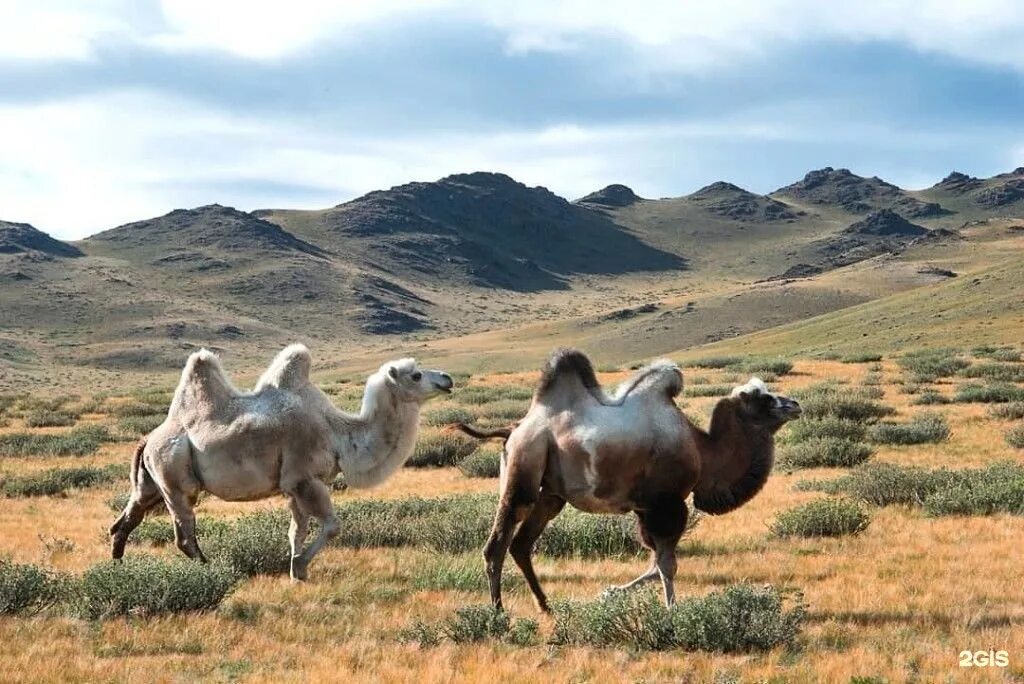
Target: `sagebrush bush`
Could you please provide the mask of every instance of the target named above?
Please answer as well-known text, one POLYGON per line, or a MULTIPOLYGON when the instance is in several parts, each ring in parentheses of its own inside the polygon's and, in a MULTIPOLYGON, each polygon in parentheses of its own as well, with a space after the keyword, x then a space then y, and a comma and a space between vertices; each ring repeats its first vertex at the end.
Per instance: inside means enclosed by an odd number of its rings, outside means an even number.
POLYGON ((867 428, 864 424, 850 420, 827 415, 820 418, 802 418, 796 421, 790 422, 780 436, 780 441, 793 444, 821 438, 843 439, 856 442, 865 439, 867 428))
POLYGON ((1024 382, 1024 365, 1017 363, 981 363, 969 367, 960 372, 965 377, 1007 382, 1024 382))
POLYGON ((1008 383, 994 383, 983 385, 971 383, 959 386, 954 396, 954 401, 966 403, 1000 403, 1024 401, 1024 388, 1008 383))
POLYGON ((64 580, 50 571, 31 564, 19 564, 6 559, 0 559, 0 615, 37 612, 51 605, 62 598, 65 587, 64 580))
POLYGON ((596 601, 556 602, 553 607, 555 621, 552 642, 561 645, 585 645, 599 647, 625 646, 638 650, 666 650, 672 648, 726 652, 752 652, 793 645, 800 632, 806 611, 801 601, 787 610, 778 591, 771 587, 756 587, 742 583, 705 596, 680 599, 671 609, 665 608, 659 596, 651 590, 609 592, 596 601))
POLYGON ((1006 362, 1021 362, 1021 352, 1010 348, 998 349, 993 351, 988 357, 995 361, 1006 362))
POLYGON ((290 547, 287 533, 290 517, 285 511, 262 511, 240 517, 230 524, 197 531, 197 539, 200 532, 206 532, 199 542, 208 558, 214 563, 222 564, 231 569, 235 574, 243 576, 288 574, 290 565, 290 547))
POLYGON ((814 489, 834 494, 840 493, 879 506, 902 504, 922 505, 925 498, 936 491, 947 486, 955 479, 956 475, 947 469, 929 470, 917 467, 908 467, 887 463, 869 463, 856 468, 848 474, 835 480, 804 484, 803 489, 814 489))
POLYGON ((423 422, 427 425, 437 427, 448 425, 454 423, 471 423, 476 419, 476 415, 472 411, 460 406, 449 405, 432 409, 425 412, 423 416, 423 422))
POLYGON ((841 356, 839 360, 843 363, 851 364, 868 363, 876 363, 882 360, 882 355, 874 352, 859 352, 841 356))
POLYGON ((831 498, 812 501, 780 513, 771 526, 772 534, 781 537, 831 537, 858 533, 866 529, 870 522, 870 517, 856 502, 848 499, 831 498))
POLYGON ((951 403, 950 399, 941 393, 937 391, 929 389, 922 392, 910 402, 915 405, 943 405, 951 403))
MULTIPOLYGON (((162 546, 174 543, 174 531, 172 523, 169 517, 153 517, 152 511, 132 533, 129 538, 129 543, 146 543, 155 546, 162 546)), ((206 542, 208 538, 230 528, 231 522, 224 520, 204 516, 196 518, 196 534, 200 547, 206 550, 206 542)), ((124 506, 122 505, 117 511, 123 510, 124 506)), ((166 511, 161 504, 161 509, 166 511)))
POLYGON ((135 439, 149 434, 165 421, 165 417, 162 413, 144 416, 129 416, 119 419, 117 425, 117 430, 120 435, 127 439, 135 439))
POLYGON ((989 409, 989 413, 992 417, 1000 419, 1017 420, 1024 418, 1024 401, 1007 403, 994 406, 989 409))
POLYGON ((742 372, 755 374, 762 373, 771 373, 777 376, 786 375, 792 371, 793 365, 791 361, 784 359, 762 359, 754 358, 743 361, 737 369, 742 372))
POLYGON ((684 365, 688 367, 711 369, 722 369, 736 366, 744 361, 744 357, 734 356, 716 356, 714 357, 707 357, 687 362, 684 365))
MULTIPOLYGON (((413 578, 413 585, 416 590, 479 592, 488 590, 488 580, 478 554, 453 556, 438 556, 434 562, 419 565, 413 578)), ((508 590, 523 583, 522 576, 506 563, 502 577, 502 588, 508 590)))
POLYGON ((24 418, 24 422, 26 426, 35 428, 42 427, 58 427, 71 426, 78 420, 79 414, 65 410, 35 409, 25 413, 24 418))
POLYGON ((799 400, 806 418, 819 418, 830 416, 848 420, 866 422, 892 414, 893 408, 876 402, 871 396, 878 397, 877 393, 871 392, 871 388, 850 389, 833 383, 823 382, 792 393, 794 397, 799 400))
POLYGON ((932 349, 908 353, 898 359, 898 364, 905 370, 920 378, 933 380, 938 378, 951 376, 970 365, 970 361, 958 356, 957 350, 943 349, 932 349))
POLYGON ((529 401, 507 400, 501 400, 479 405, 476 411, 478 421, 488 425, 498 424, 502 425, 517 421, 524 417, 529 409, 529 401))
POLYGON ((216 563, 204 564, 182 558, 165 559, 145 554, 136 554, 119 561, 104 561, 88 569, 77 583, 77 610, 84 618, 93 619, 120 615, 144 615, 214 609, 233 590, 238 578, 228 567, 216 563))
POLYGON ((435 624, 431 624, 418 620, 399 634, 399 640, 419 643, 423 647, 431 647, 437 645, 443 638, 458 644, 475 643, 486 640, 501 640, 515 645, 526 646, 535 643, 539 626, 534 619, 521 619, 511 620, 507 613, 496 609, 489 605, 471 605, 456 609, 455 614, 435 624))
POLYGON ((111 436, 103 426, 91 425, 82 425, 63 433, 45 434, 19 433, 11 433, 0 435, 0 457, 9 456, 80 456, 94 453, 103 442, 111 441, 111 436))
POLYGON ((163 405, 137 400, 128 400, 114 405, 110 407, 110 413, 115 416, 120 417, 136 417, 156 415, 166 416, 170 405, 163 405))
POLYGON ((689 397, 723 397, 729 395, 732 390, 732 386, 725 384, 706 384, 702 385, 687 385, 684 389, 684 396, 689 397))
POLYGON ((475 451, 479 445, 477 441, 460 432, 450 431, 440 431, 434 432, 422 433, 417 441, 412 454, 406 463, 406 467, 434 467, 455 466, 464 458, 475 451))
POLYGON ((961 476, 954 478, 951 484, 934 492, 924 499, 924 509, 931 515, 989 515, 1001 513, 1024 515, 1024 467, 1012 462, 994 464, 982 469, 957 473, 961 476))
POLYGON ((878 372, 870 372, 864 375, 862 382, 863 386, 873 388, 871 392, 879 394, 874 398, 881 398, 885 393, 880 389, 875 389, 884 384, 884 378, 882 374, 878 372))
POLYGON ((459 464, 460 471, 468 477, 481 478, 497 478, 500 473, 500 463, 502 452, 500 448, 496 449, 492 447, 482 447, 463 459, 459 464))
POLYGON ((504 400, 522 401, 531 399, 533 395, 532 388, 515 385, 473 385, 460 390, 456 388, 456 399, 465 404, 475 405, 504 400))
POLYGON ((1012 447, 1020 449, 1024 449, 1024 425, 1018 425, 1009 429, 1005 434, 1005 441, 1012 447))
POLYGON ((862 466, 843 478, 824 483, 805 483, 804 489, 820 489, 834 493, 842 493, 877 505, 908 504, 923 507, 930 515, 988 515, 998 513, 1024 514, 1024 466, 1011 462, 997 462, 983 468, 956 470, 941 469, 933 470, 879 463, 862 466))
POLYGON ((938 413, 928 412, 919 414, 910 421, 902 424, 883 422, 871 426, 868 436, 871 442, 878 444, 901 445, 912 445, 928 443, 937 443, 947 440, 950 434, 950 429, 943 415, 938 413))
POLYGON ((819 437, 792 444, 784 444, 779 451, 779 459, 781 467, 795 469, 822 467, 852 467, 869 459, 874 452, 870 445, 844 438, 819 437))
POLYGON ((9 497, 51 496, 64 493, 71 489, 92 487, 127 478, 127 467, 123 464, 101 467, 90 466, 82 467, 53 469, 22 476, 0 478, 0 493, 9 497))

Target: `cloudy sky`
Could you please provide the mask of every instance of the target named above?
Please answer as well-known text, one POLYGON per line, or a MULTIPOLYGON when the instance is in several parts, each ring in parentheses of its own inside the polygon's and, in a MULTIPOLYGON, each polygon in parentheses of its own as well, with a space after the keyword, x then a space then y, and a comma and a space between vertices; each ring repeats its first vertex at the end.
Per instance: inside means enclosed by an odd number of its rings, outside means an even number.
POLYGON ((331 206, 374 189, 466 171, 495 170, 573 198, 613 182, 627 183, 644 197, 678 196, 720 178, 766 193, 824 165, 844 166, 910 187, 926 187, 953 169, 989 176, 1024 164, 1024 6, 1014 0, 898 0, 833 3, 816 0, 630 0, 624 3, 587 0, 296 0, 261 3, 238 0, 0 0, 0 219, 29 222, 62 238, 74 238, 176 208, 217 202, 242 208, 331 206))

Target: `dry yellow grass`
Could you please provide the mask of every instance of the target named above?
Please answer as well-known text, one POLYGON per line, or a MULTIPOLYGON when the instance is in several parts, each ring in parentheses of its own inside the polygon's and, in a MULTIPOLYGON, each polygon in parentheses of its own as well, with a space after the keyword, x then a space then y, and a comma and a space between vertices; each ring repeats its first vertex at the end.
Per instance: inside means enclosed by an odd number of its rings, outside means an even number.
MULTIPOLYGON (((429 649, 398 643, 394 634, 417 617, 436 619, 465 604, 485 602, 484 593, 414 590, 412 578, 435 554, 417 549, 327 549, 314 563, 309 584, 295 585, 284 576, 247 579, 217 612, 152 618, 115 619, 94 623, 60 616, 0 617, 0 681, 308 681, 435 682, 490 681, 714 681, 716 676, 734 676, 743 681, 846 682, 853 676, 875 676, 890 681, 1018 681, 1024 678, 1024 608, 1019 589, 1019 550, 1024 543, 1024 518, 1011 516, 930 518, 909 507, 874 509, 872 525, 859 536, 824 540, 772 539, 766 526, 779 511, 822 495, 793 490, 798 479, 836 476, 840 471, 826 469, 773 475, 763 493, 734 514, 704 520, 680 544, 677 590, 681 595, 699 595, 742 580, 802 590, 810 610, 799 651, 744 655, 677 652, 649 653, 540 646, 523 648, 502 644, 444 645, 429 649), (958 653, 963 649, 1009 651, 1009 668, 959 668, 958 653)), ((0 500, 0 554, 77 573, 107 556, 106 527, 114 516, 105 502, 126 485, 118 484, 58 497, 0 500)), ((1019 456, 1001 439, 1008 422, 989 418, 984 405, 913 406, 893 383, 899 368, 887 360, 883 365, 885 402, 897 408, 900 421, 926 408, 945 413, 953 430, 948 443, 879 449, 874 459, 906 464, 960 468, 1019 456)), ((643 566, 643 560, 538 559, 540 577, 552 598, 592 598, 608 585, 632 579, 643 566)), ((337 494, 337 499, 424 496, 495 491, 495 480, 470 479, 453 469, 402 471, 378 490, 337 494)), ((832 377, 860 384, 867 367, 827 361, 802 361, 775 385, 785 391, 832 377)), ((0 463, 2 473, 26 473, 57 466, 122 462, 130 456, 130 444, 105 445, 97 455, 83 458, 4 458, 0 463)), ((283 499, 238 505, 209 499, 200 508, 207 515, 230 516, 263 508, 283 508, 283 499)), ((536 616, 524 586, 510 591, 508 609, 515 616, 536 616)), ((502 374, 473 379, 472 384, 531 383, 536 374, 502 374)), ((714 398, 686 399, 686 411, 706 419, 714 398)), ((716 384, 730 372, 690 370, 716 384)), ((610 372, 601 378, 611 383, 626 375, 610 372)), ((5 431, 22 429, 16 419, 5 431)))

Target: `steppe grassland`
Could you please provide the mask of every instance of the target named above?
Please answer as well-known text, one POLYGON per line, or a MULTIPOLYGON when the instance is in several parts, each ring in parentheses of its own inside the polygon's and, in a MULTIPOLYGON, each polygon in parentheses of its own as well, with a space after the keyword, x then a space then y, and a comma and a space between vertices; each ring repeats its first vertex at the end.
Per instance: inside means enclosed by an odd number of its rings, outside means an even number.
MULTIPOLYGON (((872 521, 862 533, 831 538, 776 538, 769 527, 779 513, 825 496, 796 486, 799 481, 836 478, 847 471, 839 468, 776 470, 763 492, 744 508, 720 518, 704 517, 680 544, 677 590, 681 596, 702 595, 742 581, 801 591, 809 611, 797 649, 735 655, 681 651, 645 652, 546 645, 552 622, 540 618, 540 643, 525 648, 497 641, 424 647, 399 641, 397 635, 415 620, 437 621, 462 606, 486 602, 484 590, 424 589, 423 576, 446 564, 484 571, 476 551, 450 557, 423 548, 327 548, 311 568, 311 582, 297 586, 281 575, 247 578, 215 611, 87 621, 58 610, 0 618, 0 679, 87 681, 146 677, 159 682, 193 679, 300 681, 310 678, 375 680, 470 681, 485 679, 532 681, 712 680, 846 681, 855 676, 892 681, 987 681, 1002 677, 1024 677, 1024 607, 1014 589, 1020 577, 1015 551, 1024 543, 1024 517, 1009 514, 930 517, 918 506, 867 507, 872 521), (1010 652, 1010 669, 959 669, 958 652, 992 649, 1010 652)), ((880 364, 797 358, 791 373, 777 377, 772 386, 785 393, 798 393, 831 378, 849 391, 869 384, 882 392, 877 401, 897 411, 885 419, 903 423, 927 411, 942 413, 952 431, 947 441, 909 446, 873 445, 872 461, 936 468, 979 468, 1003 459, 1023 460, 1003 436, 1018 420, 993 416, 989 403, 914 404, 924 387, 951 399, 959 386, 978 381, 956 375, 913 383, 897 358, 886 357, 880 364)), ((115 515, 107 502, 127 487, 121 479, 61 495, 5 498, 0 506, 0 556, 78 574, 107 557, 106 528, 115 515)), ((596 559, 539 557, 537 566, 551 598, 593 599, 609 584, 627 581, 644 568, 642 556, 596 559)), ((336 493, 339 505, 349 501, 496 493, 495 479, 471 477, 451 467, 406 468, 379 489, 336 493)), ((460 409, 488 424, 510 414, 537 378, 533 373, 475 375, 449 400, 429 404, 426 413, 460 409)), ((16 403, 5 409, 6 423, 0 433, 59 434, 83 425, 107 425, 113 437, 128 437, 118 426, 132 397, 81 397, 64 405, 84 408, 71 427, 26 428, 16 403)), ((58 468, 103 467, 128 461, 132 442, 113 440, 86 456, 1 456, 3 477, 23 477, 58 468)), ((220 518, 285 507, 282 499, 242 504, 206 499, 199 515, 220 518)), ((686 368, 688 388, 744 382, 747 374, 731 368, 686 368)), ((521 581, 507 593, 508 610, 516 617, 537 617, 521 581)), ((358 381, 325 383, 340 405, 353 409, 359 397, 358 381)), ((683 409, 705 426, 716 397, 682 397, 683 409)), ((128 554, 177 554, 173 548, 131 545, 128 554)), ((441 427, 424 426, 421 442, 439 438, 441 427)), ((608 384, 628 376, 625 370, 600 374, 608 384)), ((514 583, 518 573, 510 561, 506 570, 514 583)))

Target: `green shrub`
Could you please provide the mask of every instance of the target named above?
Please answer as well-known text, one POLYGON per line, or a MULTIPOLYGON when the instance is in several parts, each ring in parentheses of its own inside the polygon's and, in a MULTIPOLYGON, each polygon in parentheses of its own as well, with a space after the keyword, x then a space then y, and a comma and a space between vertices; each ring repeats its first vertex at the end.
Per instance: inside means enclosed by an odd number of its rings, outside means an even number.
POLYGON ((878 388, 865 388, 853 389, 829 382, 823 382, 791 393, 800 401, 805 418, 820 418, 828 416, 855 421, 871 421, 891 414, 895 411, 891 407, 877 403, 872 397, 878 398, 878 393, 871 390, 878 388))
POLYGON ((934 390, 927 390, 915 397, 911 403, 915 405, 942 405, 951 403, 950 399, 941 393, 934 390))
POLYGON ((464 458, 477 449, 478 445, 477 441, 460 432, 447 431, 422 434, 418 439, 412 455, 406 463, 406 467, 434 467, 455 466, 464 458))
POLYGON ((944 441, 949 437, 950 429, 943 415, 929 412, 920 414, 907 423, 900 424, 884 422, 871 426, 869 433, 869 439, 876 444, 904 445, 913 445, 927 443, 936 443, 944 441))
POLYGON ((868 363, 875 363, 882 360, 882 355, 874 352, 860 352, 843 355, 839 360, 843 363, 851 364, 868 363))
POLYGON ((478 421, 490 425, 497 424, 504 425, 522 419, 529 410, 530 401, 500 400, 480 405, 477 410, 478 421))
POLYGON ((829 415, 819 418, 805 418, 789 423, 782 435, 781 441, 788 443, 798 443, 810 440, 824 438, 843 439, 856 442, 865 439, 867 427, 862 423, 829 415))
POLYGON ((430 426, 440 427, 454 423, 471 423, 476 419, 476 415, 472 412, 462 407, 448 405, 450 406, 442 406, 425 412, 423 418, 425 423, 430 426))
POLYGON ((473 405, 484 404, 501 400, 507 400, 522 401, 531 399, 533 395, 533 389, 516 385, 495 385, 491 386, 475 385, 456 391, 456 397, 460 402, 473 405))
POLYGON ((1010 383, 993 383, 988 385, 970 384, 961 385, 957 390, 954 396, 954 401, 968 403, 1000 403, 1024 401, 1024 389, 1010 383))
POLYGON ((879 463, 862 466, 843 478, 826 483, 805 483, 804 489, 818 488, 835 493, 843 493, 877 505, 908 504, 923 507, 930 515, 986 515, 998 513, 1024 514, 1024 466, 1011 462, 997 462, 983 468, 958 470, 939 469, 933 470, 879 463))
POLYGON ((822 467, 852 467, 865 461, 873 454, 873 450, 869 445, 843 438, 822 437, 809 439, 800 443, 784 445, 780 450, 780 463, 783 467, 794 469, 822 467))
POLYGON ((857 468, 841 478, 821 483, 816 487, 805 486, 804 489, 816 489, 834 494, 842 493, 875 505, 882 506, 901 504, 922 505, 925 498, 936 491, 948 486, 956 477, 955 472, 944 469, 931 470, 915 467, 906 467, 888 463, 868 463, 857 468))
POLYGON ((1005 435, 1005 441, 1012 447, 1020 449, 1024 449, 1024 425, 1017 425, 1007 431, 1005 435))
POLYGON ((1024 365, 1020 364, 1006 363, 984 363, 971 366, 960 372, 963 377, 983 379, 994 381, 1011 382, 1024 382, 1024 365))
POLYGON ((468 477, 481 478, 494 478, 499 477, 500 473, 501 450, 487 447, 483 447, 464 458, 459 464, 459 470, 468 477))
POLYGON ((792 646, 800 631, 806 612, 801 600, 788 610, 784 607, 783 598, 773 587, 756 587, 748 584, 732 585, 706 596, 682 600, 672 611, 672 621, 677 642, 684 648, 693 650, 729 652, 767 651, 778 646, 792 646))
POLYGON ((77 587, 79 613, 84 617, 91 619, 120 615, 139 614, 144 615, 214 609, 231 592, 237 581, 236 575, 227 567, 219 564, 203 564, 183 558, 165 559, 140 553, 118 561, 105 561, 91 567, 82 575, 77 587))
POLYGON ((716 384, 712 385, 689 385, 684 388, 684 396, 689 397, 717 397, 726 396, 730 394, 732 390, 732 386, 723 384, 716 384))
POLYGON ((530 619, 517 619, 513 622, 506 612, 496 609, 489 605, 472 605, 456 609, 454 616, 448 617, 436 624, 430 624, 418 620, 399 634, 399 640, 417 642, 423 647, 436 646, 443 638, 458 644, 475 643, 490 639, 502 640, 515 645, 526 646, 535 643, 538 630, 538 622, 530 619))
POLYGON ((6 559, 0 559, 0 615, 37 612, 51 605, 62 597, 64 582, 57 576, 45 569, 29 564, 19 564, 6 559))
POLYGON ((988 358, 995 361, 1008 362, 1017 362, 1021 360, 1021 353, 1010 347, 995 347, 987 345, 981 347, 977 347, 971 350, 973 355, 980 358, 988 358))
MULTIPOLYGON (((154 517, 151 512, 132 533, 129 539, 129 543, 147 543, 157 547, 174 543, 174 532, 172 523, 169 517, 154 517)), ((205 552, 207 539, 230 529, 231 522, 205 516, 196 518, 196 533, 198 542, 205 552)), ((123 510, 124 506, 121 506, 118 511, 123 510)))
POLYGON ((685 366, 690 367, 710 369, 722 369, 737 366, 745 361, 743 357, 735 356, 719 356, 715 357, 707 357, 695 360, 685 363, 685 366))
POLYGON ((24 420, 26 426, 35 428, 42 427, 57 427, 70 426, 74 424, 78 418, 78 414, 63 410, 36 409, 25 413, 24 420))
POLYGON ((90 466, 82 467, 53 469, 18 477, 7 477, 0 480, 0 491, 4 496, 15 497, 50 496, 62 494, 71 489, 78 489, 98 486, 117 480, 127 478, 127 467, 122 464, 103 467, 90 466))
POLYGON ((144 416, 129 416, 119 419, 117 426, 118 433, 126 438, 135 439, 149 434, 165 421, 166 417, 162 414, 155 414, 144 416))
MULTIPOLYGON (((869 372, 863 377, 862 384, 866 387, 877 388, 885 382, 882 374, 877 372, 869 372)), ((880 390, 872 390, 880 395, 874 398, 880 398, 885 393, 880 390)))
POLYGON ((1007 513, 1015 515, 1024 515, 1024 467, 1014 463, 997 463, 983 469, 966 472, 953 480, 951 485, 938 490, 926 497, 924 501, 924 509, 931 515, 990 515, 1000 513, 1007 513))
POLYGON ((81 425, 67 432, 54 434, 11 433, 0 435, 0 457, 35 456, 51 456, 86 455, 94 453, 102 443, 110 441, 110 435, 103 426, 89 425, 81 425))
POLYGON ((769 650, 778 646, 792 646, 801 629, 806 612, 802 602, 787 610, 778 591, 771 587, 760 588, 742 583, 705 596, 681 599, 670 609, 665 608, 656 593, 648 590, 611 592, 594 602, 558 602, 553 606, 555 622, 552 641, 561 645, 586 645, 600 647, 626 646, 638 650, 663 650, 674 648, 723 652, 745 652, 769 650))
POLYGON ((828 537, 859 533, 867 527, 870 521, 868 514, 854 501, 846 499, 830 499, 812 501, 779 514, 771 526, 772 534, 781 537, 828 537))
POLYGON ((222 564, 231 569, 235 574, 245 576, 287 574, 290 566, 290 547, 287 535, 289 516, 283 511, 264 511, 242 516, 229 525, 209 527, 205 530, 197 529, 197 538, 200 532, 205 532, 204 537, 199 539, 201 547, 212 562, 222 564))
POLYGON ((738 370, 745 373, 771 373, 780 376, 788 374, 792 371, 793 365, 791 361, 784 359, 755 359, 747 360, 740 364, 738 370))
POLYGON ((150 403, 134 400, 129 401, 116 404, 111 407, 110 412, 113 415, 119 417, 137 417, 159 415, 166 416, 168 412, 169 406, 150 403))
POLYGON ((989 413, 992 417, 1000 419, 1017 420, 1024 418, 1024 401, 1020 401, 997 405, 990 408, 989 413))
MULTIPOLYGON (((635 531, 635 524, 631 516, 615 515, 599 515, 584 513, 570 507, 551 522, 538 542, 538 553, 554 557, 612 557, 637 555, 641 550, 635 531)), ((699 520, 695 512, 690 517, 688 526, 692 527, 699 520)))
POLYGON ((906 354, 898 360, 899 365, 905 370, 914 374, 921 378, 929 378, 933 380, 937 378, 951 376, 970 365, 969 361, 958 356, 956 350, 942 349, 932 349, 919 351, 906 354))
POLYGON ((56 411, 64 407, 68 402, 78 397, 67 396, 47 397, 24 395, 17 398, 12 407, 20 416, 33 411, 42 410, 56 411))

